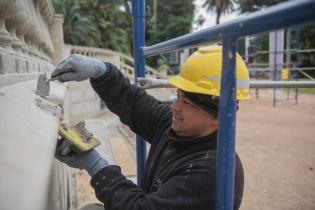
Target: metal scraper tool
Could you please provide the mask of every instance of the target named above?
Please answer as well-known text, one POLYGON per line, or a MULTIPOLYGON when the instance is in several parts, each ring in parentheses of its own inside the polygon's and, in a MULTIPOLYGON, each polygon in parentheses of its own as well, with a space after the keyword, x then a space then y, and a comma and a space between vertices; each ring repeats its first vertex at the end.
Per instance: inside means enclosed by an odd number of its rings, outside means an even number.
POLYGON ((37 85, 36 93, 41 96, 43 97, 48 96, 49 96, 50 89, 50 85, 49 84, 50 80, 47 80, 47 78, 46 74, 41 74, 40 76, 39 74, 37 85))

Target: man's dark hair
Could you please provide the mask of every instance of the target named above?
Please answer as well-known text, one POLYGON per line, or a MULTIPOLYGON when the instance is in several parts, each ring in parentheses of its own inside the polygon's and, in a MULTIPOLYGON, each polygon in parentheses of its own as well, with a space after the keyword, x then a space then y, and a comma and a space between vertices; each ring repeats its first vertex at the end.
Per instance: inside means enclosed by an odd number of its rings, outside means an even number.
MULTIPOLYGON (((186 98, 188 98, 191 102, 195 104, 207 112, 211 115, 218 119, 219 105, 219 98, 220 97, 211 95, 196 93, 194 93, 181 90, 186 98)), ((238 102, 239 104, 239 100, 237 100, 236 103, 237 107, 236 108, 237 111, 239 109, 238 102)))
POLYGON ((186 98, 190 100, 190 101, 204 110, 213 116, 217 119, 218 117, 219 101, 219 97, 214 96, 210 95, 197 93, 193 93, 181 90, 186 98))

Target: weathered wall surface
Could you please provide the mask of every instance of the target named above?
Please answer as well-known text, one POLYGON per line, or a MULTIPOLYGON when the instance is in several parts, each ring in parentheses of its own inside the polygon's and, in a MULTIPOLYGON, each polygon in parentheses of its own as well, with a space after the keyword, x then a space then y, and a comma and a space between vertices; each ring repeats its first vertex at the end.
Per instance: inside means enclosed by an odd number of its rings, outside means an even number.
POLYGON ((37 77, 41 74, 45 73, 49 74, 54 68, 53 64, 63 56, 63 33, 62 29, 63 17, 55 14, 50 0, 0 0, 0 119, 0 209, 7 210, 15 209, 50 210, 58 210, 71 209, 72 204, 68 197, 71 193, 68 186, 70 179, 69 168, 63 166, 54 160, 54 156, 58 129, 60 120, 48 111, 38 106, 36 100, 41 99, 44 103, 48 102, 36 94, 37 77))

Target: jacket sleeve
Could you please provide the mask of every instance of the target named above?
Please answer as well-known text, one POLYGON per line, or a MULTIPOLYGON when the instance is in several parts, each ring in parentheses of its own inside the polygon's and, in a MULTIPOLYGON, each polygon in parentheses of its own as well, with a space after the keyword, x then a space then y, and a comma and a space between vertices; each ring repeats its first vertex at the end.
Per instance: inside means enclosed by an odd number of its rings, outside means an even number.
POLYGON ((214 210, 215 206, 214 196, 215 190, 215 172, 212 173, 208 171, 206 173, 199 169, 188 169, 179 173, 175 174, 164 182, 160 184, 159 188, 155 192, 149 193, 144 193, 142 189, 121 175, 120 168, 117 166, 108 166, 94 176, 90 183, 95 190, 96 196, 104 205, 105 209, 116 210, 159 210, 163 209, 178 210, 189 210, 193 209, 204 210, 214 210))
POLYGON ((121 121, 125 124, 129 126, 131 130, 144 138, 152 144, 151 140, 158 139, 158 134, 160 134, 162 127, 168 127, 166 122, 170 122, 172 112, 171 114, 170 106, 157 100, 148 94, 143 90, 133 85, 131 85, 129 79, 125 78, 121 72, 116 67, 109 63, 106 63, 108 70, 105 74, 99 78, 90 80, 92 86, 99 96, 105 103, 109 109, 109 110, 118 115, 121 121))

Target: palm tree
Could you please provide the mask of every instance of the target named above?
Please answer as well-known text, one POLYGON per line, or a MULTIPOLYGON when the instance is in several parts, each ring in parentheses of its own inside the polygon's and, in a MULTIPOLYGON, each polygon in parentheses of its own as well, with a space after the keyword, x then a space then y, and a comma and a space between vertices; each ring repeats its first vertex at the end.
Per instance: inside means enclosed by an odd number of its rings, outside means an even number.
POLYGON ((208 12, 209 11, 214 11, 216 14, 216 24, 219 24, 221 15, 226 13, 228 12, 232 12, 233 10, 233 0, 205 0, 205 1, 202 7, 206 8, 208 12))
POLYGON ((66 43, 77 45, 93 46, 97 47, 101 40, 100 32, 97 25, 88 17, 82 14, 81 6, 79 1, 68 0, 64 0, 63 8, 64 22, 64 27, 63 25, 64 33, 64 39, 66 43))
POLYGON ((101 34, 101 41, 98 46, 102 48, 107 48, 128 54, 130 54, 130 42, 128 38, 129 32, 130 27, 125 14, 126 12, 119 8, 123 6, 123 2, 118 0, 84 0, 84 8, 81 9, 84 11, 88 11, 86 15, 96 24, 101 34))
POLYGON ((125 12, 119 8, 124 2, 121 0, 75 0, 77 1, 69 0, 53 0, 54 6, 57 12, 62 12, 64 16, 64 39, 66 43, 76 45, 90 46, 95 47, 106 48, 125 53, 130 54, 131 45, 127 35, 129 35, 128 30, 130 27, 126 21, 125 12))

